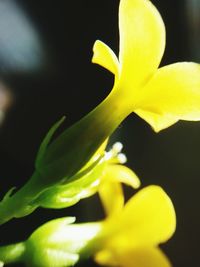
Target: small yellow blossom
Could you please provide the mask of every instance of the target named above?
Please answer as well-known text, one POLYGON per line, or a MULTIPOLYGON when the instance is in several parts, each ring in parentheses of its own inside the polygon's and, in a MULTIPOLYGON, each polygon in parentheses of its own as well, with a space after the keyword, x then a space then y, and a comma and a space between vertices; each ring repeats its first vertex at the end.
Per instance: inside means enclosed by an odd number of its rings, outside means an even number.
MULTIPOLYGON (((95 256, 95 260, 101 265, 123 267, 171 267, 170 262, 159 248, 158 245, 168 240, 174 232, 176 224, 176 219, 173 205, 169 197, 159 186, 151 185, 141 190, 130 199, 121 209, 114 213, 111 211, 108 217, 104 220, 99 222, 81 223, 75 223, 75 218, 71 217, 61 218, 50 221, 36 229, 26 241, 15 244, 0 247, 0 260, 6 264, 20 262, 24 262, 26 266, 39 267, 67 267, 74 266, 78 261, 86 259, 91 256, 95 256)), ((109 204, 113 207, 113 201, 109 204)))
POLYGON ((200 65, 192 62, 184 62, 172 64, 158 69, 165 47, 165 27, 159 12, 149 0, 121 0, 119 10, 119 25, 120 37, 119 60, 115 55, 112 50, 101 41, 96 41, 94 48, 93 62, 101 65, 115 74, 115 82, 113 91, 119 91, 120 99, 129 110, 129 113, 133 111, 149 123, 153 128, 157 132, 173 124, 179 120, 186 120, 195 121, 200 120, 200 65))
POLYGON ((108 217, 107 221, 104 222, 103 236, 101 250, 96 255, 96 261, 102 265, 124 267, 167 267, 171 266, 168 259, 158 247, 159 244, 165 242, 171 237, 175 230, 176 224, 176 219, 173 205, 170 199, 164 191, 160 187, 152 185, 140 190, 136 195, 131 198, 120 212, 108 217))

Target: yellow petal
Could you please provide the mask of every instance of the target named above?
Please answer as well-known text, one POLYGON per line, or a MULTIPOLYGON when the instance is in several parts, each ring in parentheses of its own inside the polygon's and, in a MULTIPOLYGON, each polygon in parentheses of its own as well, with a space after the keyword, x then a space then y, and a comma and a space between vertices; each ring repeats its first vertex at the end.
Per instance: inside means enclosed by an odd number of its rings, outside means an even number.
POLYGON ((200 120, 200 64, 184 62, 170 65, 160 68, 144 89, 142 91, 139 97, 137 105, 139 108, 134 111, 149 123, 153 127, 155 131, 159 131, 173 124, 179 120, 189 120, 193 121, 200 120))
POLYGON ((165 115, 165 117, 159 114, 147 111, 140 109, 138 109, 134 112, 147 122, 149 123, 155 132, 159 132, 159 131, 168 127, 174 124, 179 120, 175 118, 174 117, 169 115, 165 115))
POLYGON ((107 215, 115 214, 119 213, 122 209, 124 204, 124 198, 121 183, 124 183, 134 188, 138 188, 140 185, 140 181, 139 179, 134 172, 127 167, 126 167, 122 165, 113 164, 109 164, 105 167, 104 174, 101 184, 98 190, 103 205, 107 215))
POLYGON ((123 250, 118 253, 111 253, 113 252, 107 250, 101 251, 96 255, 95 260, 100 264, 110 266, 131 267, 170 267, 171 265, 169 261, 165 255, 159 248, 149 247, 142 247, 140 248, 136 248, 132 250, 124 251, 123 250))
POLYGON ((117 58, 113 51, 104 43, 98 40, 94 43, 93 50, 93 55, 92 62, 98 64, 107 69, 111 72, 118 78, 119 72, 119 63, 117 58))
POLYGON ((121 256, 121 265, 119 266, 128 267, 170 267, 171 265, 169 261, 162 251, 160 249, 151 247, 148 247, 144 248, 138 248, 132 251, 128 251, 128 253, 123 253, 121 256))
MULTIPOLYGON (((140 184, 140 181, 136 174, 130 169, 124 165, 110 164, 108 165, 107 165, 105 170, 106 174, 106 176, 108 176, 110 181, 111 181, 119 183, 123 183, 136 189, 139 188, 140 184)), ((106 180, 106 177, 105 178, 106 180)))
POLYGON ((139 191, 134 197, 129 200, 124 209, 121 215, 121 219, 119 218, 118 226, 121 230, 117 231, 120 232, 114 237, 110 244, 112 248, 112 246, 122 248, 127 248, 139 246, 153 246, 158 244, 164 242, 170 238, 175 231, 176 221, 175 213, 173 205, 170 199, 164 191, 160 187, 156 186, 149 186, 139 191))
POLYGON ((119 13, 120 46, 120 50, 119 59, 122 70, 121 76, 123 85, 134 88, 142 85, 150 78, 159 65, 165 48, 165 28, 161 16, 157 10, 149 0, 121 0, 120 4, 119 13))
POLYGON ((121 184, 119 183, 110 181, 109 178, 109 176, 106 180, 107 176, 105 176, 105 179, 101 184, 98 191, 105 211, 107 215, 111 215, 118 214, 122 209, 124 205, 124 198, 121 184))
POLYGON ((111 253, 113 252, 109 250, 104 249, 106 250, 102 250, 98 252, 95 256, 95 260, 98 264, 108 266, 115 266, 120 267, 119 263, 116 258, 114 254, 115 253, 111 253))

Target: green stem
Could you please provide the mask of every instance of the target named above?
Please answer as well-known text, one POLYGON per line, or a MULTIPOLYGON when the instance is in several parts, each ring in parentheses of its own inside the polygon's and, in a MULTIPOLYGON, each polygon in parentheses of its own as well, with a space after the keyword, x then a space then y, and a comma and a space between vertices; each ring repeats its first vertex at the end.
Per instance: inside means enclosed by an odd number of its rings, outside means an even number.
POLYGON ((12 263, 16 263, 22 261, 22 258, 24 254, 25 250, 25 244, 23 242, 19 242, 21 243, 18 243, 10 245, 0 247, 0 261, 1 261, 5 264, 12 263))
POLYGON ((29 214, 38 206, 34 206, 30 203, 45 189, 45 185, 42 185, 42 183, 38 183, 39 179, 38 178, 39 175, 36 171, 33 175, 25 185, 18 191, 13 195, 12 196, 7 198, 7 199, 0 202, 0 225, 4 224, 5 223, 11 219, 21 217, 29 214))

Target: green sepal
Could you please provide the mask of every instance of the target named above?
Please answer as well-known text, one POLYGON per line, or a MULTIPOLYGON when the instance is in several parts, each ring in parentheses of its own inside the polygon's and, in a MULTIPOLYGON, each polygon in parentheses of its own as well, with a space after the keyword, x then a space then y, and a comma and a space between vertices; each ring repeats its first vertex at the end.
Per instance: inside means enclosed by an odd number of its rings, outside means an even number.
POLYGON ((64 116, 52 126, 44 138, 39 148, 36 158, 35 165, 37 169, 40 165, 40 163, 42 159, 43 158, 46 151, 47 147, 51 140, 54 134, 59 127, 64 121, 66 117, 64 116))
POLYGON ((4 196, 2 200, 2 202, 7 200, 8 199, 9 199, 13 192, 16 188, 17 187, 11 187, 4 196))
POLYGON ((94 194, 98 189, 99 184, 103 173, 106 162, 97 160, 97 162, 92 163, 92 167, 89 167, 81 171, 79 177, 74 180, 72 176, 71 182, 67 183, 67 184, 55 186, 51 187, 43 192, 36 200, 34 200, 33 204, 39 206, 46 208, 51 208, 56 209, 65 208, 74 205, 82 199, 90 196, 94 194), (97 165, 94 167, 94 163, 97 165))

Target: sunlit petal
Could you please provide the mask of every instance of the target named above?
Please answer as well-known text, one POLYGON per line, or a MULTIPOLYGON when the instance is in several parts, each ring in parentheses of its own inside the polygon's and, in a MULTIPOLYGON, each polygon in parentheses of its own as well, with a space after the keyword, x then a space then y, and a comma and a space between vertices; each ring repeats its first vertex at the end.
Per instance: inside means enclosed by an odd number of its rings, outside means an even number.
POLYGON ((134 112, 147 122, 149 123, 155 132, 159 132, 162 129, 164 129, 172 125, 178 121, 178 119, 174 118, 175 117, 169 115, 165 115, 165 119, 161 114, 159 114, 147 111, 140 109, 138 109, 134 112))
POLYGON ((123 183, 133 187, 134 188, 138 188, 140 185, 140 181, 139 179, 134 172, 127 167, 124 166, 119 164, 109 164, 105 167, 104 174, 101 184, 98 190, 103 205, 106 213, 108 215, 115 214, 122 210, 124 203, 124 199, 121 182, 122 183, 123 183))
POLYGON ((122 84, 127 84, 133 88, 143 85, 151 76, 158 67, 164 51, 165 45, 165 28, 161 16, 157 10, 149 0, 121 0, 120 4, 119 13, 120 46, 120 55, 119 53, 120 64, 122 68, 121 79, 122 77, 122 84))
POLYGON ((121 258, 121 262, 122 262, 121 266, 128 267, 170 267, 171 265, 169 261, 162 251, 158 248, 151 247, 147 247, 145 248, 139 248, 132 251, 130 251, 127 253, 123 253, 121 258))
POLYGON ((99 188, 98 192, 101 199, 102 204, 107 215, 113 215, 119 213, 122 209, 124 205, 124 197, 121 184, 118 182, 113 182, 112 180, 110 181, 108 176, 106 174, 104 183, 103 181, 99 188))
POLYGON ((136 189, 140 186, 140 181, 136 174, 130 169, 123 165, 111 164, 107 166, 105 171, 109 177, 109 179, 113 181, 114 182, 123 183, 132 187, 136 189))
POLYGON ((97 40, 94 45, 93 48, 93 55, 92 62, 98 64, 107 69, 111 72, 118 78, 119 72, 119 63, 117 58, 113 51, 104 43, 98 40, 97 40))
POLYGON ((118 260, 115 256, 113 252, 109 250, 105 249, 106 250, 102 250, 98 252, 95 256, 95 260, 98 264, 106 266, 115 266, 119 267, 120 266, 118 260))
POLYGON ((182 63, 178 63, 166 66, 167 67, 160 68, 144 89, 142 90, 140 98, 138 101, 138 105, 140 108, 135 110, 135 112, 148 122, 153 128, 157 131, 161 130, 173 124, 179 120, 189 120, 193 121, 200 120, 200 64, 184 62, 182 63))
POLYGON ((132 246, 157 245, 169 239, 175 231, 176 221, 175 213, 173 205, 170 199, 164 191, 160 187, 156 186, 148 186, 138 192, 135 196, 131 198, 125 206, 121 218, 118 223, 122 230, 122 234, 115 238, 114 238, 111 246, 128 247, 132 244, 132 246))
POLYGON ((99 252, 96 256, 96 261, 100 264, 110 266, 131 267, 170 267, 171 265, 169 261, 162 251, 158 248, 150 247, 138 247, 140 248, 136 248, 133 250, 124 251, 120 251, 117 253, 111 253, 110 251, 106 250, 99 252))

